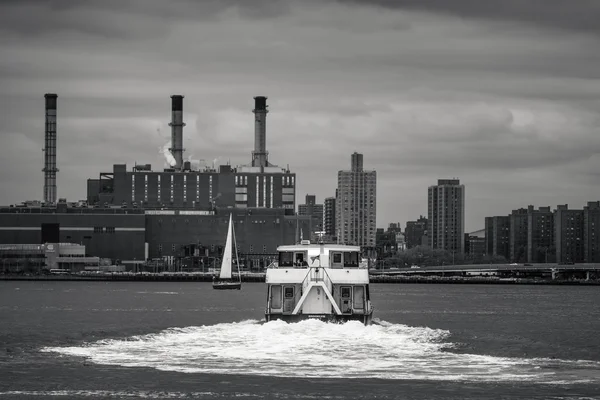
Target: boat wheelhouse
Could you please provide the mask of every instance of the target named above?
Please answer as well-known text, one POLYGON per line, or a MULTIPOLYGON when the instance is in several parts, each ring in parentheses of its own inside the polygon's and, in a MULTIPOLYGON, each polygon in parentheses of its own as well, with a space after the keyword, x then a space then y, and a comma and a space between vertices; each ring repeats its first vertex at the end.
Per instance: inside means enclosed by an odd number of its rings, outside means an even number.
POLYGON ((336 322, 343 322, 356 319, 367 325, 371 323, 373 310, 370 300, 368 266, 361 261, 359 246, 320 243, 312 244, 308 241, 301 241, 300 245, 284 245, 277 248, 280 260, 270 265, 266 272, 266 282, 268 290, 266 314, 266 321, 281 320, 292 322, 304 319, 313 318, 336 322))

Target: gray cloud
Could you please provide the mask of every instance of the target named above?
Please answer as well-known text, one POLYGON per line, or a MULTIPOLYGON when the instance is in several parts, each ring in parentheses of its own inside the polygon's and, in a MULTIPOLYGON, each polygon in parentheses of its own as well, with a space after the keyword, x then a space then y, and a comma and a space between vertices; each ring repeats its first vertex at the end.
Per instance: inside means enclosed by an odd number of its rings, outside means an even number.
POLYGON ((528 204, 581 206, 595 197, 600 165, 600 80, 599 37, 571 27, 572 14, 565 14, 563 22, 553 22, 559 13, 547 10, 542 22, 512 16, 518 4, 509 2, 503 12, 472 11, 458 19, 462 2, 455 2, 451 13, 443 2, 403 3, 398 6, 374 7, 364 3, 267 1, 255 2, 201 2, 181 0, 175 6, 163 1, 42 2, 25 0, 0 3, 0 52, 0 182, 12 188, 0 194, 0 204, 41 197, 44 92, 58 92, 59 195, 73 199, 85 197, 85 180, 111 168, 113 163, 149 163, 160 169, 164 161, 157 149, 169 140, 170 94, 184 94, 185 157, 238 164, 249 163, 253 142, 253 96, 267 94, 271 112, 268 117, 267 145, 272 163, 289 166, 298 174, 298 202, 308 191, 321 199, 334 194, 338 170, 348 168, 352 151, 364 152, 366 168, 378 170, 378 225, 412 219, 426 213, 426 188, 440 178, 458 176, 467 186, 467 231, 481 228, 485 216, 507 213, 528 204))
POLYGON ((384 7, 399 10, 414 10, 451 15, 466 18, 478 18, 495 21, 513 21, 537 25, 547 28, 556 28, 594 33, 600 33, 600 26, 597 22, 600 18, 600 3, 595 0, 554 0, 550 1, 542 0, 514 0, 492 1, 466 0, 336 0, 342 3, 384 7))

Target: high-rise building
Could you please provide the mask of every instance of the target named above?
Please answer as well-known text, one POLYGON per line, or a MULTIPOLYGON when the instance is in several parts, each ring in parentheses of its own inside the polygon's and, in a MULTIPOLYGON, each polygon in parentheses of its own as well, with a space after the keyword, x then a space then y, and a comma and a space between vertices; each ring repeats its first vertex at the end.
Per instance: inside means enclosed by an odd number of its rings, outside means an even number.
POLYGON ((406 248, 410 249, 417 246, 423 245, 423 237, 427 235, 427 217, 422 216, 416 221, 407 221, 405 231, 406 248))
POLYGON ((510 254, 510 261, 519 263, 523 263, 527 261, 527 242, 528 232, 527 209, 521 208, 517 210, 513 210, 509 216, 510 224, 509 240, 510 254))
POLYGON ((434 249, 442 249, 455 252, 464 253, 464 235, 465 199, 465 186, 461 185, 459 179, 439 179, 437 185, 428 187, 428 233, 430 245, 434 249))
POLYGON ((324 200, 324 229, 325 233, 328 237, 333 238, 337 236, 336 227, 336 197, 329 197, 324 200))
POLYGON ((299 215, 309 215, 320 221, 321 228, 323 228, 323 220, 324 208, 323 204, 316 204, 316 199, 315 195, 311 195, 307 194, 305 198, 305 204, 299 205, 298 212, 299 215))
POLYGON ((527 210, 527 263, 544 263, 550 261, 554 258, 554 233, 553 214, 549 207, 540 207, 536 211, 531 204, 527 210))
POLYGON ((558 205, 553 217, 554 225, 554 236, 556 255, 556 261, 560 263, 579 263, 583 262, 584 256, 584 214, 583 210, 569 210, 567 205, 558 205))
POLYGON ((508 216, 485 217, 485 252, 487 255, 500 256, 510 259, 510 217, 508 216))
POLYGON ((596 263, 600 262, 600 201, 588 202, 583 210, 584 228, 584 233, 583 237, 584 245, 584 262, 589 263, 596 263))
POLYGON ((338 234, 338 240, 342 243, 349 245, 356 245, 364 247, 375 247, 376 239, 376 171, 364 171, 363 166, 363 155, 355 152, 351 156, 351 171, 343 170, 338 172, 338 193, 336 203, 336 226, 338 234))

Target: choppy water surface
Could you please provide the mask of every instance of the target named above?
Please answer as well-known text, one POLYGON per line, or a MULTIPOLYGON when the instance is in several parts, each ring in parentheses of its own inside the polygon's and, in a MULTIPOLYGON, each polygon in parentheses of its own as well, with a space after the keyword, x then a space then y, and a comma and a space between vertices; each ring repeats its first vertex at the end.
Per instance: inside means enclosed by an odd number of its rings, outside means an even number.
POLYGON ((599 289, 591 287, 431 285, 373 285, 373 300, 376 306, 377 324, 366 327, 359 323, 329 324, 312 320, 290 325, 281 321, 262 323, 264 284, 246 284, 241 292, 212 291, 208 284, 174 283, 0 282, 0 344, 0 377, 0 398, 244 398, 567 398, 571 399, 600 398, 600 332, 599 289))

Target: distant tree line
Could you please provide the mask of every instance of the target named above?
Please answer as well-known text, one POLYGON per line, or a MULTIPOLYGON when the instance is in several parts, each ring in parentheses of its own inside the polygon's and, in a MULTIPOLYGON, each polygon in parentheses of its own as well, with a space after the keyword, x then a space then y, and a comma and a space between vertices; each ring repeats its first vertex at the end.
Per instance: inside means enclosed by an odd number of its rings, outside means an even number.
POLYGON ((416 246, 405 251, 392 254, 384 254, 376 266, 379 268, 393 268, 391 267, 401 268, 410 267, 414 265, 419 266, 463 265, 468 264, 505 264, 509 262, 504 256, 494 256, 483 254, 465 254, 439 249, 434 249, 424 246, 416 246))

